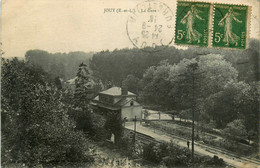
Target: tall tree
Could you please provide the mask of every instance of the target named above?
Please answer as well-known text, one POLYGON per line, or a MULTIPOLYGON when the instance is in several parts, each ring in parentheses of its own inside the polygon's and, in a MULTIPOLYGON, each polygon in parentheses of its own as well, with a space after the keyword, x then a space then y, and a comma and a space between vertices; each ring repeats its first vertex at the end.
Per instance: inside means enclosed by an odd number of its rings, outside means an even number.
POLYGON ((90 108, 89 107, 89 102, 93 95, 93 91, 94 81, 93 81, 89 70, 86 64, 82 63, 79 66, 79 67, 75 81, 74 106, 75 112, 75 114, 73 114, 75 119, 77 123, 77 128, 84 131, 89 133, 90 134, 94 134, 93 126, 90 108))

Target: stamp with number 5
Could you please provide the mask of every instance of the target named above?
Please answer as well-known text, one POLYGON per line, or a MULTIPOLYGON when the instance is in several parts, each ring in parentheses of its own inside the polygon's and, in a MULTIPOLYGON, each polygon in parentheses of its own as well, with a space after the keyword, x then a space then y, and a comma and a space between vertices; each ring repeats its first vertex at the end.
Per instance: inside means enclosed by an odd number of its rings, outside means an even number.
POLYGON ((211 4, 209 3, 182 1, 178 1, 177 6, 176 28, 175 33, 175 44, 188 45, 199 46, 203 47, 204 46, 208 46, 209 40, 209 33, 210 13, 211 9, 210 11, 211 4))

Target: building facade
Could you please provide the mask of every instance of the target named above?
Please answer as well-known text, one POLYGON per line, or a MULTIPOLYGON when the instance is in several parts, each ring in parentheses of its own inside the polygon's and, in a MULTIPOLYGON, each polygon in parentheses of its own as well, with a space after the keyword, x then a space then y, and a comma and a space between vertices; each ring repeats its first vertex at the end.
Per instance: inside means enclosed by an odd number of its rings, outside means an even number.
POLYGON ((141 119, 141 115, 142 107, 136 100, 137 100, 137 95, 133 93, 128 91, 126 86, 122 86, 122 88, 118 87, 113 87, 109 89, 105 90, 101 92, 93 99, 91 104, 95 107, 94 108, 104 112, 109 111, 107 110, 112 111, 116 113, 120 113, 121 119, 124 119, 128 121, 132 121, 135 117, 139 120, 141 119))

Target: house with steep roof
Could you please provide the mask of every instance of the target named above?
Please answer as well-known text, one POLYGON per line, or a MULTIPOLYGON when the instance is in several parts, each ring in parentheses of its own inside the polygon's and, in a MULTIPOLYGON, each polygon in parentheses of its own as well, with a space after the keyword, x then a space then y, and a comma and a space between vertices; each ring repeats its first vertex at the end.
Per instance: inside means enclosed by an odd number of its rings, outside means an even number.
POLYGON ((122 86, 122 88, 118 87, 113 87, 106 90, 100 92, 92 101, 92 106, 94 106, 100 110, 98 111, 105 111, 109 110, 114 112, 121 113, 121 119, 125 119, 129 121, 133 120, 135 117, 139 120, 141 119, 141 115, 142 107, 137 101, 137 95, 131 92, 129 92, 127 86, 122 86))

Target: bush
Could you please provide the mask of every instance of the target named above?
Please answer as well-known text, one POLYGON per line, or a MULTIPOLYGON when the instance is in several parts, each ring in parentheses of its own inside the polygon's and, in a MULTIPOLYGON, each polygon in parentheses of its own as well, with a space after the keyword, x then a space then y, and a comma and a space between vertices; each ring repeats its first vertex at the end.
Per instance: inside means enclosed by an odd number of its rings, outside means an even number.
POLYGON ((104 128, 106 120, 105 117, 99 114, 95 113, 91 113, 92 118, 93 122, 93 128, 95 135, 91 137, 96 141, 104 141, 109 137, 108 133, 109 134, 107 130, 106 131, 105 126, 104 128))
POLYGON ((189 161, 190 156, 190 151, 180 147, 176 146, 171 143, 160 143, 154 144, 156 143, 151 143, 143 147, 143 158, 154 163, 162 163, 166 165, 167 166, 173 166, 171 165, 180 166, 187 166, 189 161))
MULTIPOLYGON (((191 155, 191 151, 186 148, 181 147, 177 146, 172 143, 162 143, 154 144, 156 143, 151 143, 143 147, 144 151, 143 152, 143 158, 151 162, 159 164, 160 163, 168 167, 191 167, 192 165, 191 155)), ((220 167, 225 167, 225 165, 223 159, 219 159, 216 155, 212 158, 207 156, 202 157, 202 156, 195 155, 194 158, 195 167, 215 167, 213 166, 220 167)))
POLYGON ((134 151, 134 146, 133 139, 130 135, 129 133, 124 133, 123 137, 121 138, 119 143, 118 146, 127 156, 132 156, 134 151))
POLYGON ((153 148, 156 144, 154 143, 149 143, 149 144, 144 146, 143 149, 143 157, 144 159, 154 163, 158 163, 162 160, 158 160, 156 154, 156 153, 153 148))
POLYGON ((212 158, 208 156, 199 157, 195 157, 196 163, 195 167, 199 167, 199 165, 203 167, 225 167, 225 164, 223 159, 219 158, 217 157, 219 156, 214 155, 214 157, 212 158))

